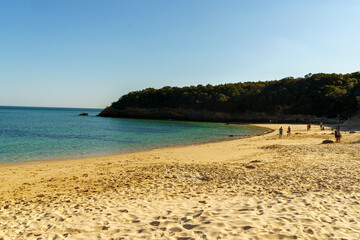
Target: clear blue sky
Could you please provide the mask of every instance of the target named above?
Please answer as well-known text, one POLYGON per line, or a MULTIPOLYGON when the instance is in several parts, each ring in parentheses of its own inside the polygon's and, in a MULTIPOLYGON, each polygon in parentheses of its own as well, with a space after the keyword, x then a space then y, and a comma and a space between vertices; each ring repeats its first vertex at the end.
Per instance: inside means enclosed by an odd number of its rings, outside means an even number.
POLYGON ((360 70, 360 1, 356 0, 278 0, 220 0, 216 1, 208 0, 112 0, 0 0, 0 105, 86 107, 104 107, 130 91, 139 90, 149 87, 202 85, 278 79, 289 76, 300 77, 308 73, 324 72, 329 73, 348 73, 360 70))

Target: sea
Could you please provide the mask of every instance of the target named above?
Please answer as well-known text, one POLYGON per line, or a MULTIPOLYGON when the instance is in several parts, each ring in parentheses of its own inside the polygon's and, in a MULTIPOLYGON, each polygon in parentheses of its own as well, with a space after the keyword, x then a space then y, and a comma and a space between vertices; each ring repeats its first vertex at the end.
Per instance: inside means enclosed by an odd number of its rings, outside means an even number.
POLYGON ((50 159, 65 159, 100 156, 148 150, 158 148, 188 145, 238 138, 265 133, 266 129, 252 126, 216 123, 164 120, 151 120, 120 118, 106 118, 97 116, 103 109, 71 108, 20 107, 0 106, 0 164, 50 159), (80 113, 88 113, 88 116, 79 116, 80 113))

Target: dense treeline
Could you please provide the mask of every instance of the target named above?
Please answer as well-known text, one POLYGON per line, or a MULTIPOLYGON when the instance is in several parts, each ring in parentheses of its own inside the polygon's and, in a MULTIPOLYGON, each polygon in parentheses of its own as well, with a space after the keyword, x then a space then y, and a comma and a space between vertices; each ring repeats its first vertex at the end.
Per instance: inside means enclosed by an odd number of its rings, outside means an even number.
POLYGON ((322 73, 314 74, 309 74, 301 78, 288 77, 280 80, 261 82, 250 82, 230 84, 225 84, 214 86, 209 84, 205 86, 201 85, 180 88, 167 86, 160 89, 149 88, 141 91, 131 92, 121 97, 118 101, 113 103, 112 107, 116 109, 125 109, 129 107, 144 108, 180 108, 198 110, 204 110, 218 112, 263 112, 267 113, 296 114, 312 115, 316 116, 348 118, 360 109, 360 72, 348 74, 326 74, 322 73))

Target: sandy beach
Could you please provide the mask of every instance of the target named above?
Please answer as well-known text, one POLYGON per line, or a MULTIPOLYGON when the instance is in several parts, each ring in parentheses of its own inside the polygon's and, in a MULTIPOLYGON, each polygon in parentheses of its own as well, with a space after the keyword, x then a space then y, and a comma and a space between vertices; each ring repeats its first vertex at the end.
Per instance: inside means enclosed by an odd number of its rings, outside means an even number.
POLYGON ((360 239, 360 131, 342 131, 343 137, 340 144, 321 144, 323 140, 335 140, 330 127, 323 131, 315 124, 310 131, 306 131, 306 125, 260 124, 260 126, 276 130, 264 135, 228 141, 181 147, 158 149, 150 151, 112 156, 62 161, 44 161, 16 164, 4 164, 0 166, 0 239, 172 239, 176 240, 197 239, 360 239), (284 129, 285 135, 280 140, 277 131, 281 125, 284 129), (288 138, 285 131, 289 125, 292 129, 292 135, 288 138))

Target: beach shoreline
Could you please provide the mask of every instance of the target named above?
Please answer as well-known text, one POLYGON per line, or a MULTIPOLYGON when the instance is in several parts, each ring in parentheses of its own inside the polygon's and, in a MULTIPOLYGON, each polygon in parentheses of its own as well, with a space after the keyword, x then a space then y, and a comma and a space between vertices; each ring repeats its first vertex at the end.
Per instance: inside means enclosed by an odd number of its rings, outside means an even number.
MULTIPOLYGON (((264 129, 264 133, 240 136, 228 137, 228 139, 212 140, 201 142, 196 142, 187 144, 183 144, 174 146, 156 147, 148 149, 142 150, 137 150, 131 151, 131 150, 114 153, 95 155, 93 154, 89 155, 85 155, 73 157, 54 158, 48 159, 37 159, 24 161, 12 162, 6 162, 0 163, 0 167, 14 166, 28 164, 34 164, 50 162, 65 161, 72 161, 77 160, 97 158, 108 157, 114 157, 125 154, 131 154, 135 153, 146 152, 154 150, 172 148, 178 148, 190 146, 200 145, 204 144, 230 141, 258 136, 267 134, 273 132, 274 130, 264 127, 258 127, 264 129)), ((246 123, 234 123, 231 125, 239 125, 237 126, 248 125, 253 126, 256 124, 246 123)))
POLYGON ((318 126, 313 125, 311 131, 306 132, 306 125, 284 124, 256 124, 253 126, 268 127, 274 131, 263 135, 225 141, 186 146, 156 149, 148 151, 101 157, 72 160, 25 162, 20 165, 0 165, 0 224, 0 238, 9 239, 37 238, 50 239, 192 239, 295 239, 357 239, 360 235, 360 147, 360 131, 344 132, 341 144, 320 144, 325 140, 335 140, 331 130, 321 131, 318 126), (277 131, 281 125, 286 130, 289 125, 292 129, 292 136, 279 139, 277 131))

